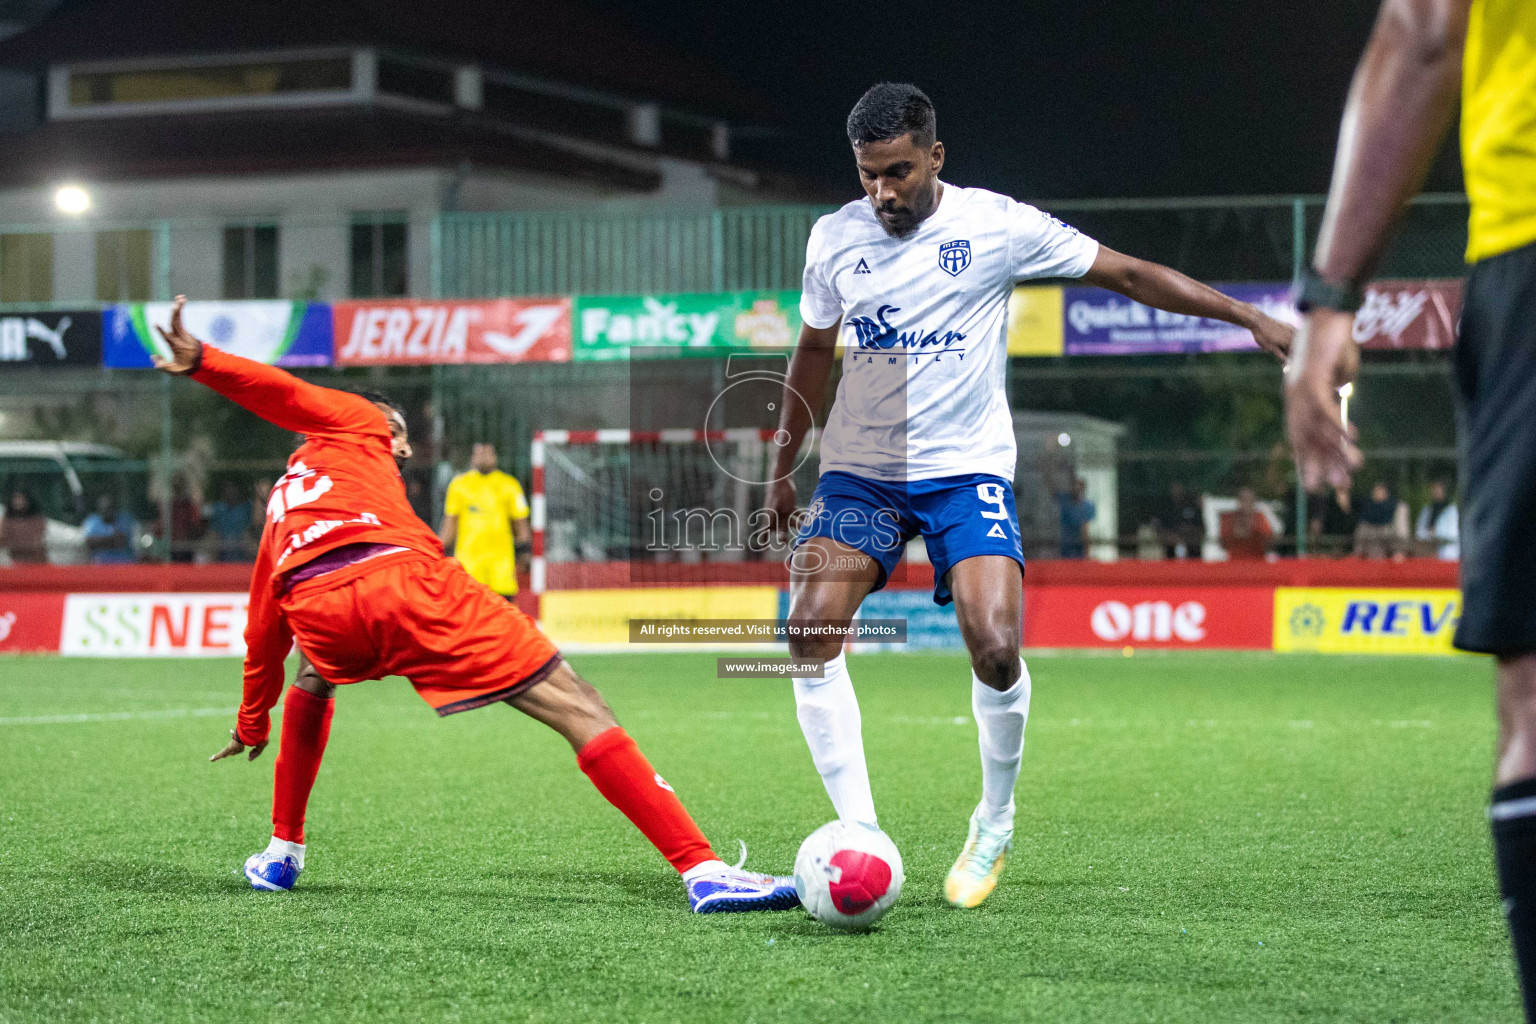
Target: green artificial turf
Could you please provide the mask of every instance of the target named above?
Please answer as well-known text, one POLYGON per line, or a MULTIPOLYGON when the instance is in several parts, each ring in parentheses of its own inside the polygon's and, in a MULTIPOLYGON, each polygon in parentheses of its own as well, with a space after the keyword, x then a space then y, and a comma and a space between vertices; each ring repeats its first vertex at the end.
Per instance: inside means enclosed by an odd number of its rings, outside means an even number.
MULTIPOLYGON (((957 656, 875 655, 850 658, 881 822, 904 853, 907 883, 899 904, 872 934, 836 935, 800 913, 693 917, 668 866, 588 784, 559 738, 501 705, 438 721, 401 680, 344 688, 310 812, 308 868, 293 894, 252 893, 236 869, 267 840, 271 760, 206 763, 225 738, 240 685, 234 661, 0 660, 0 1021, 602 1020, 1447 1021, 1517 1021, 1517 994, 1493 881, 1484 813, 1492 742, 1490 667, 1484 660, 1221 655, 1036 658, 1013 862, 993 898, 977 911, 950 910, 939 891, 980 789, 967 666, 957 656)), ((751 845, 750 867, 787 873, 800 839, 832 815, 799 733, 788 683, 716 680, 712 655, 578 656, 575 667, 595 682, 728 860, 739 836, 751 845)))

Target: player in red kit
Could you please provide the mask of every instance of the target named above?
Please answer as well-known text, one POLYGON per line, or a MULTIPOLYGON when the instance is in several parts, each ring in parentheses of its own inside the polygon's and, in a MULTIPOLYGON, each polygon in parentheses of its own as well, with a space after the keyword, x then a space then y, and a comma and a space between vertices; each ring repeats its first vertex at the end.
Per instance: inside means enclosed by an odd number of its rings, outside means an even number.
POLYGON ((256 890, 288 890, 304 868, 304 812, 328 738, 335 685, 403 675, 441 716, 502 701, 560 732, 576 751, 578 766, 683 876, 695 912, 784 909, 799 905, 791 880, 741 871, 718 859, 674 792, 617 722, 599 693, 573 671, 529 617, 466 574, 409 506, 397 461, 411 456, 404 417, 387 399, 320 388, 284 372, 204 345, 184 330, 178 296, 168 331, 160 329, 172 358, 156 358, 156 368, 204 383, 269 422, 306 436, 271 493, 250 591, 243 701, 230 741, 211 761, 249 751, 253 760, 269 742, 270 712, 284 689, 284 661, 296 642, 302 656, 299 677, 286 694, 274 781, 273 836, 267 849, 247 860, 244 871, 256 890))

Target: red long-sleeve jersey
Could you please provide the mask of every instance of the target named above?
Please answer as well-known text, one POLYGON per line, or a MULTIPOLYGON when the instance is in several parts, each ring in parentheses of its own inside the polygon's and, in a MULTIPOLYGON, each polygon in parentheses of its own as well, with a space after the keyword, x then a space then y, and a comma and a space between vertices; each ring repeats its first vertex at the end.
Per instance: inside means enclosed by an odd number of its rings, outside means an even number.
POLYGON ((271 710, 284 689, 284 662, 294 639, 277 603, 283 576, 328 551, 347 544, 380 543, 411 549, 436 558, 444 556, 440 540, 412 511, 395 461, 388 421, 376 405, 360 396, 309 384, 284 371, 203 345, 201 367, 191 376, 276 426, 306 435, 304 443, 289 458, 287 471, 272 489, 250 589, 244 672, 244 695, 237 722, 237 737, 248 746, 268 739, 271 710))

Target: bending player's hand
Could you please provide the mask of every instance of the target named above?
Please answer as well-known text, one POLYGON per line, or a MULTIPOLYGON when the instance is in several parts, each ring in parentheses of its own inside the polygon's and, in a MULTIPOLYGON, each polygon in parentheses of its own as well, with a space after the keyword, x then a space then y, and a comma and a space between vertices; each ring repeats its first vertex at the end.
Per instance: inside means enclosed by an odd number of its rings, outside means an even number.
POLYGON ((156 369, 176 375, 185 375, 194 372, 200 367, 202 356, 202 343, 186 331, 182 322, 182 310, 187 300, 185 295, 177 295, 173 305, 169 331, 156 325, 156 329, 171 351, 172 356, 169 360, 154 353, 151 358, 156 369))
POLYGON ((1299 473, 1306 488, 1312 491, 1324 483, 1334 486, 1347 486, 1352 475, 1364 462, 1355 441, 1356 430, 1343 422, 1337 388, 1351 381, 1358 367, 1358 350, 1352 336, 1353 314, 1330 310, 1314 310, 1308 314, 1296 336, 1296 352, 1287 373, 1285 392, 1287 427, 1299 473))
MULTIPOLYGON (((224 747, 209 758, 210 762, 237 755, 246 750, 245 746, 238 738, 236 731, 232 729, 230 733, 230 740, 224 747)), ((268 742, 264 741, 251 747, 248 760, 254 761, 266 747, 268 742)))
POLYGON ((769 487, 765 506, 772 519, 772 528, 777 539, 783 541, 788 539, 793 517, 797 509, 797 490, 792 477, 786 476, 772 482, 769 487))
POLYGON ((1261 349, 1277 357, 1283 364, 1291 355, 1295 327, 1260 312, 1258 321, 1251 330, 1254 338, 1261 349))

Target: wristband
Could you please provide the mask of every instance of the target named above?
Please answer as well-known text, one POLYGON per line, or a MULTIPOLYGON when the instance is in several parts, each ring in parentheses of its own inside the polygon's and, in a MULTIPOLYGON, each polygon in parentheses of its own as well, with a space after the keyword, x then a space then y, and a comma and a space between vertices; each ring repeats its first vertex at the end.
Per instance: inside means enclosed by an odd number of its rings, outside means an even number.
POLYGON ((1357 284, 1336 285, 1324 280, 1315 270, 1308 270, 1295 289, 1295 304, 1298 311, 1304 314, 1316 309, 1326 309, 1349 313, 1357 313, 1364 301, 1363 289, 1357 284))

